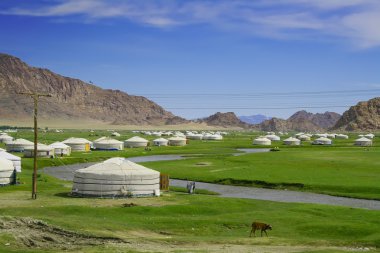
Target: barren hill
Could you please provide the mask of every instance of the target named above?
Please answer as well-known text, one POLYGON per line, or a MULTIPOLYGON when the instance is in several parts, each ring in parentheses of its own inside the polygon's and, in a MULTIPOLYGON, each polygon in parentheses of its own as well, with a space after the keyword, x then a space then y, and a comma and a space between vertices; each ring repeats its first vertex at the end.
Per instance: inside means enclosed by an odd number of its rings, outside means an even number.
POLYGON ((297 112, 290 117, 286 120, 275 118, 265 121, 260 124, 260 128, 264 131, 288 131, 292 130, 299 131, 304 131, 308 132, 313 131, 321 131, 326 130, 330 128, 335 125, 335 123, 339 120, 340 116, 339 114, 332 112, 326 112, 322 114, 320 113, 313 114, 303 110, 297 112))
POLYGON ((348 131, 371 130, 380 130, 380 97, 376 97, 368 101, 360 102, 357 105, 350 107, 350 109, 343 113, 342 117, 340 119, 333 128, 334 129, 344 130, 348 131))
POLYGON ((84 82, 80 80, 66 77, 56 74, 49 70, 39 68, 31 67, 17 58, 6 54, 0 54, 0 92, 1 96, 0 103, 0 115, 2 119, 12 119, 16 121, 18 119, 30 118, 33 107, 32 99, 18 94, 16 92, 30 92, 35 91, 52 94, 52 98, 41 98, 39 105, 39 114, 41 119, 74 121, 79 120, 82 122, 87 120, 91 121, 106 122, 112 124, 147 125, 151 125, 174 124, 187 122, 186 120, 176 116, 165 110, 160 106, 142 96, 134 96, 118 90, 107 90, 84 82))
POLYGON ((210 116, 206 118, 198 120, 199 122, 203 122, 211 126, 219 126, 228 128, 229 127, 233 127, 250 128, 250 125, 247 124, 241 121, 233 112, 229 112, 225 113, 217 112, 217 113, 210 116))

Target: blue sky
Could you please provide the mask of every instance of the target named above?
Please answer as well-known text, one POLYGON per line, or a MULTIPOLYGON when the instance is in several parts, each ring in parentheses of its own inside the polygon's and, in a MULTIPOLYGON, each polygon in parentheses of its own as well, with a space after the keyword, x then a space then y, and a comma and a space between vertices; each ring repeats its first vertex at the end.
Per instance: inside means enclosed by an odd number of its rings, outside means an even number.
POLYGON ((1 0, 0 5, 0 51, 17 56, 31 65, 46 68, 63 75, 78 78, 105 88, 118 89, 134 95, 144 95, 177 115, 188 118, 195 118, 207 116, 218 111, 233 111, 239 115, 261 114, 286 118, 296 111, 302 109, 313 112, 335 111, 340 113, 360 101, 380 95, 380 0, 368 0, 203 0, 49 0, 22 1, 18 0, 1 0))

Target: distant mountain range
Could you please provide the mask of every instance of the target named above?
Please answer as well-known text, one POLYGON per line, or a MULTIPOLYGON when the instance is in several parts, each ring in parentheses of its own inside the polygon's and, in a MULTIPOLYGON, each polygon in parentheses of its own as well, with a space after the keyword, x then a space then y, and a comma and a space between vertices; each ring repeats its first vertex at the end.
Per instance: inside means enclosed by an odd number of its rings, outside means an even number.
POLYGON ((219 112, 206 118, 190 121, 174 115, 152 101, 142 96, 134 96, 118 90, 104 89, 77 79, 62 76, 49 70, 29 66, 16 57, 5 54, 0 54, 0 125, 2 120, 9 120, 16 123, 20 120, 26 119, 30 120, 33 109, 33 103, 30 97, 26 97, 16 93, 37 91, 52 94, 51 98, 41 98, 39 104, 39 119, 46 119, 51 121, 62 120, 66 122, 72 122, 72 126, 77 126, 79 122, 87 121, 94 125, 98 122, 107 123, 107 125, 132 125, 151 126, 189 124, 202 126, 206 125, 224 128, 238 128, 268 131, 327 131, 328 129, 349 131, 380 130, 380 97, 365 102, 361 102, 352 107, 342 115, 332 112, 318 113, 314 114, 304 111, 297 112, 287 119, 271 118, 264 115, 257 115, 237 117, 233 112, 221 113, 219 112))
POLYGON ((238 118, 243 122, 250 124, 259 124, 266 120, 268 120, 272 118, 261 114, 256 114, 258 115, 244 116, 239 116, 238 118))

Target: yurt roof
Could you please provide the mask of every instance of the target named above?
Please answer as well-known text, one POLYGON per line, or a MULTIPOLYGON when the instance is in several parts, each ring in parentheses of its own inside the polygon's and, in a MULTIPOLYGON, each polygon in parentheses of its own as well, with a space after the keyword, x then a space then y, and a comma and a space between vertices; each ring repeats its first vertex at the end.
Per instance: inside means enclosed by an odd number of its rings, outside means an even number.
POLYGON ((135 137, 132 137, 126 140, 126 141, 131 142, 149 142, 149 141, 143 138, 138 136, 133 136, 135 137))
POLYGON ((104 137, 101 137, 93 141, 94 142, 99 142, 107 138, 108 137, 102 136, 104 137))
MULTIPOLYGON (((49 146, 44 144, 38 143, 37 146, 37 151, 51 151, 53 148, 49 146)), ((32 150, 33 152, 34 148, 35 147, 29 147, 31 148, 25 148, 25 150, 32 150)))
POLYGON ((299 139, 292 137, 290 137, 284 140, 285 141, 301 141, 299 139))
POLYGON ((49 146, 53 148, 62 148, 60 149, 71 147, 61 142, 55 142, 49 145, 49 146))
POLYGON ((185 141, 186 139, 186 138, 178 136, 174 136, 168 139, 170 141, 185 141))
POLYGON ((0 153, 0 157, 5 158, 9 160, 16 161, 14 160, 21 161, 21 157, 19 157, 4 151, 1 151, 0 153))
POLYGON ((265 137, 258 137, 254 140, 257 141, 271 141, 271 140, 265 137))
POLYGON ((12 161, 9 160, 5 158, 1 157, 0 158, 0 171, 6 171, 13 170, 14 168, 12 161))
POLYGON ((120 136, 120 133, 116 132, 114 132, 110 135, 116 136, 120 136))
POLYGON ((121 144, 124 142, 114 139, 110 138, 106 138, 99 141, 96 141, 96 143, 101 144, 121 144))
POLYGON ((317 141, 331 141, 331 140, 325 137, 321 137, 317 139, 315 140, 317 141))
POLYGON ((10 144, 14 144, 25 145, 30 145, 34 144, 34 143, 25 139, 20 138, 18 139, 17 139, 11 142, 10 144))
POLYGON ((13 137, 6 134, 2 134, 1 136, 0 134, 0 139, 13 139, 13 137))
POLYGON ((63 141, 63 143, 68 144, 88 144, 92 143, 88 140, 84 138, 78 138, 73 137, 69 138, 63 141))
POLYGON ((168 142, 168 140, 164 138, 157 138, 159 139, 155 139, 154 142, 168 142))
POLYGON ((361 138, 354 140, 356 141, 365 142, 369 142, 373 141, 369 139, 364 137, 361 137, 361 138))
POLYGON ((125 175, 127 176, 137 174, 135 175, 150 174, 159 174, 159 172, 151 169, 149 169, 143 166, 130 161, 125 158, 115 157, 117 158, 112 158, 100 163, 90 166, 86 168, 77 170, 76 173, 88 173, 100 175, 125 175))

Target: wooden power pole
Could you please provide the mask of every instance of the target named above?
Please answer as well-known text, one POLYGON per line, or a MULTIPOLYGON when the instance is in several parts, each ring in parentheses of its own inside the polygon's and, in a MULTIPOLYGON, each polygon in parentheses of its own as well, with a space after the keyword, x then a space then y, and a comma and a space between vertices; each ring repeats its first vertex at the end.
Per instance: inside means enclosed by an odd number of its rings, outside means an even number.
POLYGON ((32 180, 32 199, 36 199, 37 197, 37 156, 38 130, 37 120, 38 110, 38 103, 39 97, 51 97, 51 95, 50 94, 46 94, 23 92, 19 92, 18 94, 31 96, 33 98, 34 102, 34 164, 32 180))

